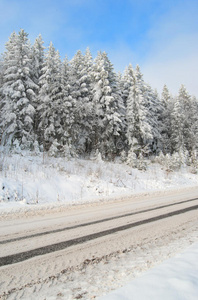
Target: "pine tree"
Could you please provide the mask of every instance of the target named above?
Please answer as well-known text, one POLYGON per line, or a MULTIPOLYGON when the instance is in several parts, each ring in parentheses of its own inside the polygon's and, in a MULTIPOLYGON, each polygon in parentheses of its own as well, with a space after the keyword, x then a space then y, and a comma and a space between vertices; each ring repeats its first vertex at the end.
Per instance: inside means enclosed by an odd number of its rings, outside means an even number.
POLYGON ((172 152, 183 152, 188 151, 191 156, 192 151, 196 148, 196 143, 197 125, 196 127, 197 119, 197 110, 195 101, 194 103, 191 97, 188 93, 185 87, 182 85, 179 91, 179 93, 175 100, 173 109, 172 114, 172 133, 171 137, 172 147, 172 152))
POLYGON ((135 79, 134 76, 134 72, 133 68, 131 64, 129 64, 129 66, 125 68, 125 69, 124 73, 121 79, 121 83, 122 95, 123 101, 125 108, 127 105, 127 101, 131 88, 134 84, 135 79))
POLYGON ((115 93, 115 97, 117 100, 117 111, 119 115, 119 117, 121 121, 121 127, 120 132, 116 139, 116 151, 117 155, 121 155, 121 152, 124 151, 127 146, 127 141, 126 132, 127 128, 126 113, 126 104, 124 99, 123 98, 123 93, 121 79, 118 73, 116 76, 115 80, 116 84, 115 83, 116 88, 114 92, 115 93))
POLYGON ((44 62, 44 51, 45 47, 43 45, 44 43, 41 34, 40 34, 36 39, 32 48, 32 63, 34 72, 33 75, 34 82, 38 85, 39 83, 40 78, 42 74, 42 70, 44 62))
POLYGON ((92 55, 89 48, 87 48, 85 53, 84 60, 84 76, 83 80, 86 85, 86 89, 87 89, 86 93, 86 97, 84 99, 84 103, 85 111, 83 120, 85 136, 85 152, 89 154, 90 154, 92 150, 92 146, 93 126, 94 109, 93 102, 93 60, 92 55))
MULTIPOLYGON (((0 125, 1 123, 1 119, 3 104, 2 97, 3 99, 2 93, 3 77, 3 58, 4 57, 0 56, 0 125)), ((1 143, 1 138, 3 133, 2 130, 1 125, 0 128, 0 145, 1 143)))
POLYGON ((75 120, 73 128, 74 143, 78 153, 82 154, 86 152, 90 152, 91 148, 90 143, 91 145, 91 139, 90 141, 91 136, 92 126, 92 101, 91 103, 92 95, 91 77, 92 69, 92 57, 88 48, 85 55, 85 57, 80 50, 76 53, 71 62, 72 97, 75 102, 75 120))
POLYGON ((161 100, 162 108, 161 117, 162 129, 161 127, 162 143, 162 149, 164 154, 171 153, 171 134, 172 130, 171 125, 171 113, 173 110, 173 100, 168 89, 166 85, 165 84, 162 91, 161 100))
POLYGON ((183 104, 179 97, 176 97, 174 100, 173 111, 172 109, 171 120, 171 129, 172 127, 171 136, 171 143, 172 153, 182 151, 184 151, 185 146, 184 139, 183 131, 184 121, 184 111, 183 104))
POLYGON ((1 89, 3 82, 3 58, 1 54, 0 56, 0 89, 1 89))
POLYGON ((1 126, 3 129, 3 135, 2 140, 4 145, 9 143, 11 146, 16 139, 18 141, 22 148, 30 148, 35 139, 33 126, 35 111, 33 104, 35 100, 35 90, 38 88, 32 79, 32 74, 33 72, 31 62, 31 47, 28 38, 28 34, 23 30, 21 30, 18 35, 14 32, 6 45, 6 51, 4 54, 3 83, 1 91, 3 98, 3 106, 2 111, 1 126))
POLYGON ((127 136, 129 148, 134 148, 134 143, 139 145, 140 149, 141 148, 145 147, 149 142, 153 140, 152 129, 150 123, 151 114, 150 114, 147 96, 145 92, 146 88, 140 70, 138 65, 134 75, 134 83, 130 90, 130 92, 127 101, 127 115, 126 113, 127 121, 127 136))
POLYGON ((127 111, 127 101, 131 89, 134 84, 135 77, 134 76, 134 72, 133 68, 131 64, 129 64, 129 66, 125 68, 124 74, 121 77, 118 81, 118 84, 120 81, 120 85, 119 86, 121 91, 121 95, 123 103, 124 108, 122 116, 123 114, 124 116, 124 121, 121 121, 125 124, 124 126, 124 130, 122 133, 122 140, 124 141, 123 145, 123 149, 125 149, 126 150, 128 142, 127 135, 127 119, 126 115, 127 111))
POLYGON ((61 116, 60 123, 61 125, 59 134, 60 138, 60 143, 62 147, 62 151, 67 155, 71 155, 75 153, 73 149, 73 128, 75 119, 74 114, 74 112, 75 104, 71 95, 71 89, 70 74, 71 72, 69 63, 67 57, 65 57, 65 58, 62 65, 61 80, 62 98, 62 104, 60 108, 61 112, 61 116))
POLYGON ((44 146, 44 150, 49 150, 55 138, 59 142, 61 131, 61 123, 60 119, 62 102, 61 75, 61 62, 59 54, 55 49, 52 43, 50 43, 45 59, 44 66, 42 70, 42 75, 40 79, 39 85, 41 86, 39 96, 39 105, 38 110, 40 117, 39 129, 41 133, 40 139, 40 143, 44 146))
POLYGON ((99 52, 95 60, 93 76, 94 77, 93 90, 93 101, 95 109, 95 114, 93 128, 95 135, 93 146, 94 148, 99 150, 103 157, 111 157, 116 154, 119 149, 117 149, 116 145, 121 134, 123 128, 122 117, 120 113, 122 105, 122 100, 119 93, 117 89, 117 79, 116 75, 113 70, 113 67, 108 58, 106 53, 99 52))
POLYGON ((38 137, 39 133, 38 127, 39 125, 39 114, 38 110, 39 102, 39 92, 41 87, 40 86, 40 79, 42 75, 42 71, 44 64, 44 51, 45 47, 43 45, 44 43, 41 35, 39 35, 36 39, 34 44, 32 48, 32 62, 33 72, 32 77, 34 82, 37 86, 38 87, 36 91, 36 96, 35 100, 34 107, 36 111, 34 121, 34 131, 38 137))
POLYGON ((193 138, 191 141, 191 148, 192 146, 191 156, 195 156, 198 154, 196 154, 198 150, 198 99, 197 101, 196 97, 192 97, 192 111, 191 120, 192 122, 191 129, 194 137, 193 138))
POLYGON ((193 108, 192 98, 188 93, 184 85, 182 85, 179 91, 179 95, 178 96, 179 100, 183 105, 182 104, 183 108, 183 131, 184 145, 186 150, 191 153, 194 147, 192 146, 194 145, 195 135, 192 129, 193 123, 193 119, 194 111, 193 113, 194 106, 193 108))
POLYGON ((162 148, 162 138, 161 134, 162 128, 163 127, 161 118, 162 112, 162 106, 157 92, 152 90, 151 86, 149 84, 145 84, 144 99, 145 97, 145 105, 147 110, 148 124, 150 125, 152 138, 148 139, 148 146, 151 152, 151 153, 156 154, 160 152, 162 148))

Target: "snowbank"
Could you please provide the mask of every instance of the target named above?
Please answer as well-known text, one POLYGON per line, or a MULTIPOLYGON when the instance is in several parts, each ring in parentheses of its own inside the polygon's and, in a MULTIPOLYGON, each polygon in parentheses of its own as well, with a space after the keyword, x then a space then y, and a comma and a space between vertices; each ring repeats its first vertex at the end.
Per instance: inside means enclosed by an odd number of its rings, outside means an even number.
POLYGON ((146 273, 142 277, 134 279, 131 283, 99 299, 103 300, 146 300, 150 299, 155 300, 178 300, 196 300, 198 297, 198 243, 196 243, 187 250, 186 252, 166 261, 157 267, 151 269, 146 273))
POLYGON ((0 216, 7 211, 25 210, 24 211, 57 207, 86 203, 92 203, 98 201, 104 201, 117 197, 124 196, 151 191, 156 191, 184 187, 194 186, 198 185, 198 175, 192 174, 186 170, 170 173, 163 170, 159 164, 149 164, 147 171, 141 171, 120 163, 111 163, 100 160, 91 160, 56 158, 41 155, 34 156, 26 152, 10 155, 1 153, 0 184, 0 216))

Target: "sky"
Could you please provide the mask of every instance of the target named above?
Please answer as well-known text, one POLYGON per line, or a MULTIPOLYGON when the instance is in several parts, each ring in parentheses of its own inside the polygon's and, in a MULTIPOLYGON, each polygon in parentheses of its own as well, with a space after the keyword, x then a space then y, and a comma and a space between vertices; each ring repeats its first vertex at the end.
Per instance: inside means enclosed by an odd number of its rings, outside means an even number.
POLYGON ((123 72, 130 62, 134 68, 138 63, 146 81, 160 93, 165 83, 173 95, 177 94, 181 85, 185 85, 189 93, 198 97, 198 86, 197 82, 198 64, 198 0, 83 0, 0 0, 0 53, 4 51, 4 46, 13 31, 17 32, 22 28, 27 32, 32 43, 39 34, 41 34, 47 48, 51 40, 56 48, 60 52, 62 59, 66 54, 70 60, 78 50, 84 51, 88 46, 95 58, 98 51, 106 51, 116 71, 123 72))

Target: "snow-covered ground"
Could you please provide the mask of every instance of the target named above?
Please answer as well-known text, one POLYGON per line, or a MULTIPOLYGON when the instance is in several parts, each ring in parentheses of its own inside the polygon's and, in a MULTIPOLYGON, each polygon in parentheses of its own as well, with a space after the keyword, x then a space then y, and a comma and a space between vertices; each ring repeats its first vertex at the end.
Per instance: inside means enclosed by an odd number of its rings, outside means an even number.
MULTIPOLYGON (((141 233, 138 229, 133 236, 139 237, 137 243, 132 243, 129 248, 120 250, 110 254, 102 256, 95 255, 94 257, 90 255, 88 260, 84 260, 81 264, 76 263, 73 267, 65 268, 65 264, 71 264, 72 257, 78 260, 84 250, 82 246, 79 248, 79 252, 70 251, 70 255, 65 257, 63 252, 58 252, 55 256, 50 256, 49 259, 41 256, 38 260, 31 259, 25 263, 14 264, 1 269, 0 276, 0 296, 2 294, 2 300, 33 300, 37 299, 42 300, 70 300, 79 299, 86 300, 95 299, 106 295, 108 300, 112 297, 111 292, 124 286, 124 291, 129 291, 128 298, 123 298, 127 295, 120 291, 116 292, 116 299, 127 299, 142 300, 141 294, 146 293, 147 285, 152 281, 152 285, 147 289, 153 288, 159 296, 161 286, 163 293, 163 288, 169 286, 171 290, 165 292, 168 297, 147 297, 146 299, 161 299, 197 300, 197 297, 193 297, 198 276, 197 264, 198 260, 198 244, 195 250, 189 252, 184 256, 179 256, 179 263, 178 267, 178 257, 172 260, 161 269, 160 264, 184 251, 193 244, 198 243, 198 226, 197 219, 195 216, 190 220, 186 217, 189 222, 183 222, 183 225, 174 227, 172 222, 168 222, 167 226, 155 225, 151 228, 150 237, 148 233, 150 231, 143 227, 141 233), (132 282, 132 289, 136 280, 140 281, 139 286, 139 294, 135 289, 133 298, 130 288, 125 288, 125 285, 132 282), (180 295, 182 290, 189 297, 185 298, 174 297, 180 295), (157 236, 152 232, 155 232, 155 227, 158 232, 157 236), (60 264, 61 268, 59 272, 57 267, 60 264), (147 278, 140 279, 145 274, 147 278), (158 279, 154 281, 156 275, 157 274, 158 279), (149 282, 150 273, 151 277, 149 282)), ((98 244, 99 249, 108 247, 108 242, 98 244)), ((115 241, 112 236, 109 243, 117 243, 119 239, 116 234, 115 241)), ((90 253, 93 245, 89 244, 89 250, 85 246, 85 251, 90 253)), ((132 236, 129 232, 128 238, 132 236)))
POLYGON ((198 175, 190 173, 190 169, 184 169, 179 172, 168 172, 158 164, 150 162, 146 171, 137 170, 118 162, 112 163, 108 162, 104 162, 99 158, 92 160, 57 158, 48 157, 41 154, 36 156, 26 152, 11 155, 0 152, 0 215, 9 212, 22 210, 49 209, 59 206, 68 205, 98 201, 103 201, 122 196, 151 191, 164 190, 182 187, 196 186, 198 183, 198 175))
MULTIPOLYGON (((125 251, 118 252, 110 256, 105 256, 92 261, 87 264, 80 265, 66 273, 58 273, 46 279, 41 278, 36 282, 27 285, 21 290, 14 291, 7 299, 62 299, 93 299, 99 296, 106 295, 104 299, 151 299, 184 299, 193 300, 197 299, 198 249, 198 221, 194 221, 177 231, 173 230, 171 234, 167 234, 166 238, 162 236, 149 241, 125 251), (193 243, 197 243, 185 253, 161 264, 165 260, 183 251, 193 243), (122 290, 115 291, 112 295, 108 293, 124 285, 122 290), (126 288, 125 284, 133 280, 126 288)), ((137 170, 118 162, 112 163, 103 162, 99 157, 93 160, 54 158, 40 155, 34 156, 29 153, 22 153, 9 155, 1 153, 0 162, 0 216, 5 217, 9 214, 19 212, 23 213, 49 210, 85 203, 91 203, 99 201, 105 201, 140 193, 146 194, 152 191, 186 188, 198 186, 198 175, 190 173, 190 168, 183 169, 178 172, 168 172, 158 164, 150 162, 146 171, 137 170)), ((12 268, 18 268, 16 263, 12 268)))
POLYGON ((99 299, 102 300, 132 300, 130 299, 139 300, 137 299, 146 300, 150 299, 155 300, 161 300, 165 299, 172 300, 196 300, 198 297, 198 243, 196 243, 183 253, 175 257, 164 262, 160 265, 148 271, 140 277, 135 279, 127 285, 99 299))

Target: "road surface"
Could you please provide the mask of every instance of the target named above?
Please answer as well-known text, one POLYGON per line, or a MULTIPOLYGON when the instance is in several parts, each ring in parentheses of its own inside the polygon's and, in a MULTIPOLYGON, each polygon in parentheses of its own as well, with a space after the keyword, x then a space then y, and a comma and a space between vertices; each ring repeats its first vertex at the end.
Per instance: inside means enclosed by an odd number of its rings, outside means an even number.
POLYGON ((39 281, 44 281, 63 272, 70 270, 78 266, 99 260, 103 257, 122 251, 127 251, 138 246, 142 246, 160 239, 167 239, 177 233, 187 231, 198 223, 198 188, 194 188, 177 191, 173 191, 157 193, 132 197, 107 203, 88 205, 67 208, 58 213, 50 214, 25 217, 21 215, 0 220, 0 296, 6 298, 17 290, 23 289, 30 284, 35 284, 39 281))

